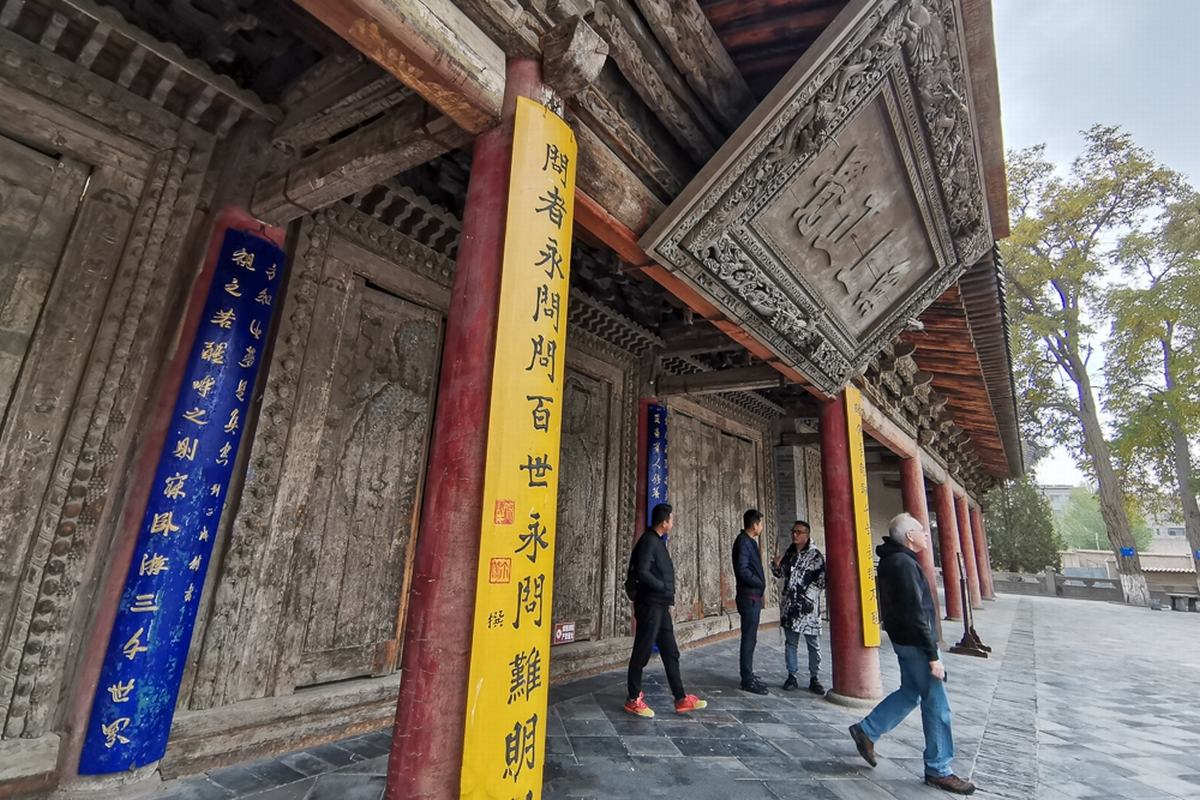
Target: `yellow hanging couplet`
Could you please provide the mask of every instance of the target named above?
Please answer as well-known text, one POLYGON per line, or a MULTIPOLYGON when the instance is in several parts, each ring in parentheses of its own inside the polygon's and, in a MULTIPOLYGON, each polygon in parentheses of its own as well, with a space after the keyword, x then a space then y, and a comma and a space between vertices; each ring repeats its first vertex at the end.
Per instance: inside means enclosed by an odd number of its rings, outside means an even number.
POLYGON ((845 396, 854 515, 855 541, 859 578, 860 597, 863 627, 863 645, 869 647, 878 647, 881 642, 879 613, 872 547, 873 540, 870 528, 867 477, 862 419, 862 395, 856 387, 848 386, 845 390, 845 396))
POLYGON ((483 510, 460 796, 492 800, 534 800, 541 797, 548 691, 559 459, 577 142, 569 126, 548 108, 521 96, 517 100, 483 498, 483 510))

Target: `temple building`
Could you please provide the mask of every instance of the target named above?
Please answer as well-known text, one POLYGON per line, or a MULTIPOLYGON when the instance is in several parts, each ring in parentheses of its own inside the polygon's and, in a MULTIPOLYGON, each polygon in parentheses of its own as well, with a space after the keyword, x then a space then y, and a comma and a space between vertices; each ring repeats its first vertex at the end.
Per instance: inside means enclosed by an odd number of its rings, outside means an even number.
MULTIPOLYGON (((1009 228, 990 0, 0 0, 0 796, 112 796, 113 787, 182 776, 396 724, 388 798, 483 796, 502 774, 515 795, 538 786, 547 686, 625 663, 631 647, 631 606, 623 590, 628 555, 657 501, 674 505, 675 627, 684 646, 737 633, 730 550, 747 508, 766 514, 765 561, 784 549, 793 519, 807 519, 828 560, 834 702, 881 696, 873 552, 892 515, 906 509, 938 531, 922 567, 945 587, 942 615, 956 620, 991 596, 991 571, 980 505, 987 488, 1023 471, 997 243, 1009 228), (525 774, 502 751, 516 725, 525 774), (526 665, 522 691, 506 682, 514 664, 526 665)), ((767 596, 763 625, 778 621, 777 597, 767 596)))

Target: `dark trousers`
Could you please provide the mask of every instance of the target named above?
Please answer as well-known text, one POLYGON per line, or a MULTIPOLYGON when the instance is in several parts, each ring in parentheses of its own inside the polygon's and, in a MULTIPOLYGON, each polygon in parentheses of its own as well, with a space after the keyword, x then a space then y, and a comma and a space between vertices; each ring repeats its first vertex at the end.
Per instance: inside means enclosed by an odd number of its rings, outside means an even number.
POLYGON ((762 598, 753 599, 743 596, 738 596, 736 602, 741 621, 740 670, 740 676, 742 684, 748 684, 752 682, 754 677, 753 668, 753 659, 762 608, 762 598))
POLYGON ((634 611, 636 623, 633 646, 627 676, 628 699, 636 699, 642 691, 642 673, 652 654, 652 645, 657 644, 669 684, 675 700, 683 699, 685 694, 679 668, 679 651, 676 641, 669 607, 651 604, 635 604, 634 611))

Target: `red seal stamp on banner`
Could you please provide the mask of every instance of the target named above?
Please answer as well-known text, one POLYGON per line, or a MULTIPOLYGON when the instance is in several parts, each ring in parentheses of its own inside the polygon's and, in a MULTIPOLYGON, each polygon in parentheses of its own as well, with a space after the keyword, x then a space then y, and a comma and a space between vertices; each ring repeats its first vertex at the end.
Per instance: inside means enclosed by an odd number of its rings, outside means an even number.
POLYGON ((494 518, 494 524, 499 525, 513 525, 515 518, 515 501, 510 499, 503 499, 495 501, 494 518))
POLYGON ((489 584, 507 584, 511 582, 511 558, 506 557, 490 558, 489 567, 489 584))

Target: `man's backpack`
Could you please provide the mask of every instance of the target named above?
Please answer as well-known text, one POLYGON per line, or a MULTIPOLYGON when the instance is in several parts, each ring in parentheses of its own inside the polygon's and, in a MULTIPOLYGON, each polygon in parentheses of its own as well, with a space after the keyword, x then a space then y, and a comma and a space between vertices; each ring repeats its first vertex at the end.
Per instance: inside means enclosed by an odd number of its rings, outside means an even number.
POLYGON ((636 574, 635 566, 636 544, 633 551, 630 555, 624 587, 625 594, 630 601, 636 601, 639 585, 636 574))

